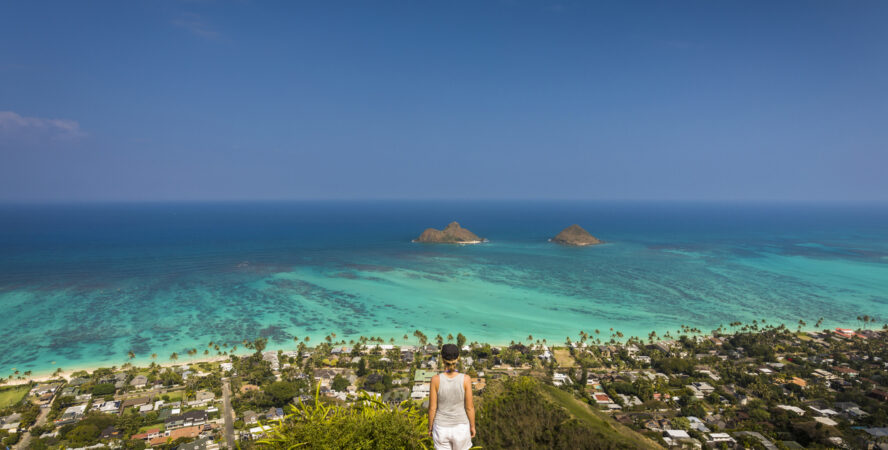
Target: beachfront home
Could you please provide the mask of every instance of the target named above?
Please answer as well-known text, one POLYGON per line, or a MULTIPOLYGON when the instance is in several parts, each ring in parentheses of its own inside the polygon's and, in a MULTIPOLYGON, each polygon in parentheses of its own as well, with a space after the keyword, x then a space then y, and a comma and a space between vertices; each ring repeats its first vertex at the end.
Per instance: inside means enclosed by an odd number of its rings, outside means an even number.
POLYGON ((136 375, 130 382, 131 386, 136 389, 141 389, 145 388, 148 382, 147 376, 143 375, 136 375))
POLYGON ((276 351, 267 351, 262 354, 262 360, 269 362, 270 366, 273 371, 279 371, 280 368, 279 359, 276 351))

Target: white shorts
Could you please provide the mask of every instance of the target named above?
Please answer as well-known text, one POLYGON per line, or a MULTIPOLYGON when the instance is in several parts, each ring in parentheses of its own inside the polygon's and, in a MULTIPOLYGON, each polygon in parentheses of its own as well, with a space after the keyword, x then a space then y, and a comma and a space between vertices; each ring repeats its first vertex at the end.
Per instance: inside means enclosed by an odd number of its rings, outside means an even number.
POLYGON ((454 426, 442 427, 434 424, 432 436, 436 450, 466 450, 472 447, 470 425, 466 423, 454 426))

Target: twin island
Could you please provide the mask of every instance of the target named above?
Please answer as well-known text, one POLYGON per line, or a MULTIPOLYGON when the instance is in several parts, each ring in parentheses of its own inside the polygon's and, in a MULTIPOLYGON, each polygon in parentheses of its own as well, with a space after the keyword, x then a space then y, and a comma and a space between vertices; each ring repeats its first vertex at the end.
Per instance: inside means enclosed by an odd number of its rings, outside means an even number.
MULTIPOLYGON (((461 227, 459 223, 455 222, 451 222, 442 230, 431 228, 426 229, 414 242, 427 243, 466 244, 477 244, 487 241, 467 229, 461 227)), ((589 246, 603 243, 578 225, 574 224, 564 229, 549 241, 564 245, 573 246, 589 246)))

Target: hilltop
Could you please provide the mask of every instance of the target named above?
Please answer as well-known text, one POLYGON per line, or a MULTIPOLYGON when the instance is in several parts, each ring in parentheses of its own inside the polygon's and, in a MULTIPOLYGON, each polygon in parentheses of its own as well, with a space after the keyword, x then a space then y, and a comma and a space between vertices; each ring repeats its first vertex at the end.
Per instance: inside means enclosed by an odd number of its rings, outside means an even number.
POLYGON ((584 246, 600 244, 600 240, 593 236, 577 224, 573 224, 563 230, 550 241, 565 245, 584 246))
POLYGON ((461 227, 459 223, 454 221, 449 224, 442 230, 431 228, 426 229, 414 242, 431 243, 469 244, 481 243, 484 240, 467 229, 461 227))

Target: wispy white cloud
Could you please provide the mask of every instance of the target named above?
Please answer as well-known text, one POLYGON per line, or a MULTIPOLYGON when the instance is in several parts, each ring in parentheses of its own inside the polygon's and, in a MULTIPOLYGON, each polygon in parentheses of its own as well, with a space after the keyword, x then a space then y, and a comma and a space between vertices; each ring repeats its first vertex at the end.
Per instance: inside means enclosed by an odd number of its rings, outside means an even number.
POLYGON ((36 136, 60 139, 78 139, 86 136, 88 134, 81 130, 78 122, 70 119, 53 119, 34 117, 27 117, 11 111, 0 111, 0 137, 4 136, 8 137, 25 136, 36 136))
POLYGON ((184 13, 171 21, 173 25, 184 29, 197 36, 208 39, 216 39, 221 35, 205 22, 199 15, 192 13, 184 13))

